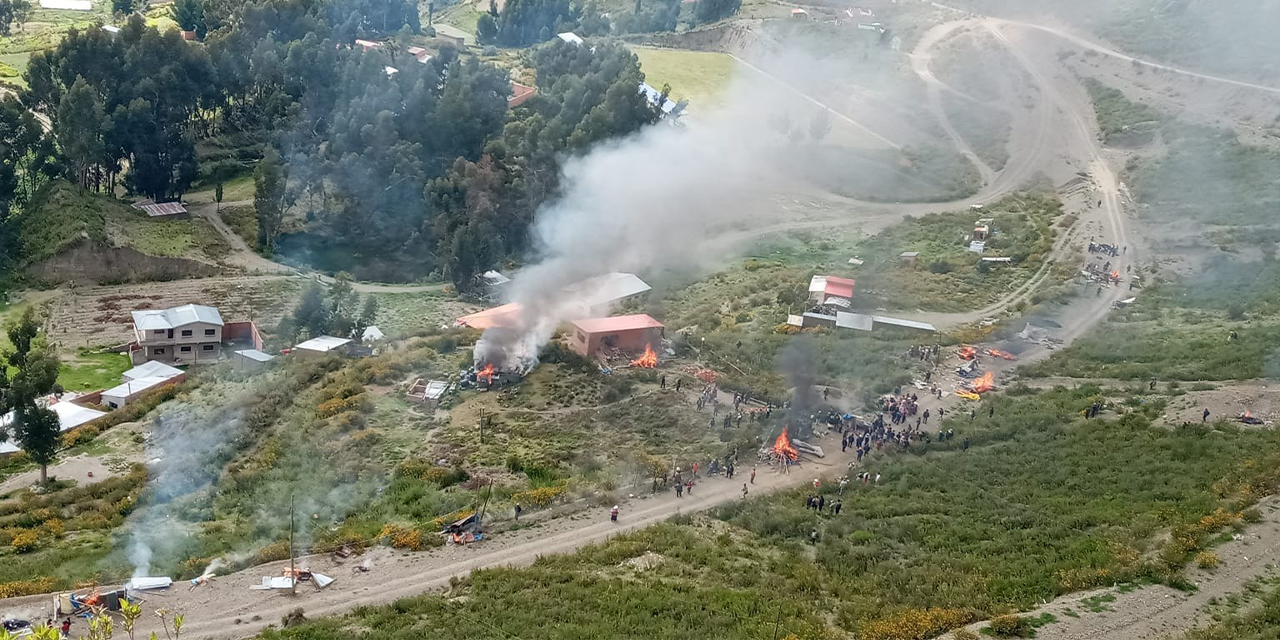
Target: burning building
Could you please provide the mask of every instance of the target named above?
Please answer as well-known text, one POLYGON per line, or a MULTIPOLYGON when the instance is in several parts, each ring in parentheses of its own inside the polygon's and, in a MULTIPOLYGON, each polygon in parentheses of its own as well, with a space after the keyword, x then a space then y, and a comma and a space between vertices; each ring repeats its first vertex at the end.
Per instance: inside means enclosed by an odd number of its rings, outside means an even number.
MULTIPOLYGON (((553 290, 550 294, 532 297, 458 318, 455 324, 485 330, 474 351, 474 360, 477 371, 493 365, 497 373, 522 376, 536 366, 539 350, 564 320, 605 314, 617 305, 644 296, 650 289, 649 285, 633 274, 614 272, 578 281, 553 290)), ((512 285, 521 282, 518 274, 512 285)))
POLYGON ((571 350, 587 358, 593 358, 602 351, 611 351, 631 353, 652 352, 655 345, 660 345, 664 332, 664 325, 647 314, 636 314, 623 316, 575 320, 570 323, 571 331, 569 339, 569 346, 571 350))

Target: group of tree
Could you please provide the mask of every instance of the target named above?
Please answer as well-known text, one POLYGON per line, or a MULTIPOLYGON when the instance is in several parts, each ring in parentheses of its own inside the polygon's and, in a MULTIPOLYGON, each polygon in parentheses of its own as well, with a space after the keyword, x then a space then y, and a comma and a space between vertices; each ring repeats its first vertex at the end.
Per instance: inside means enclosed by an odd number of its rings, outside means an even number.
POLYGON ((39 121, 12 96, 0 97, 0 302, 3 302, 9 274, 21 252, 18 230, 19 215, 49 177, 60 172, 56 151, 50 138, 45 136, 39 121))
POLYGON ((19 29, 24 29, 33 8, 30 0, 0 0, 0 36, 10 36, 14 24, 18 25, 19 29))
POLYGON ((500 12, 492 1, 488 13, 481 16, 477 23, 477 37, 483 43, 494 43, 506 46, 525 46, 549 40, 555 35, 575 28, 579 15, 578 9, 567 0, 506 0, 500 12))
MULTIPOLYGON (((179 0, 172 9, 182 26, 204 36, 204 44, 187 42, 175 31, 162 33, 135 14, 114 34, 95 28, 71 31, 56 48, 32 55, 21 100, 25 108, 50 116, 48 167, 87 190, 115 192, 117 186, 162 201, 180 197, 198 176, 197 142, 238 136, 272 148, 254 174, 261 249, 275 249, 290 213, 297 214, 308 242, 332 256, 346 257, 362 276, 411 278, 437 272, 467 287, 473 274, 526 247, 528 225, 539 205, 556 192, 560 161, 600 140, 628 134, 657 120, 656 112, 636 89, 643 78, 636 58, 622 46, 604 42, 585 47, 554 40, 528 54, 538 78, 538 95, 509 113, 509 72, 444 46, 424 64, 404 54, 418 27, 416 4, 409 0, 179 0), (382 46, 368 50, 353 44, 357 38, 382 40, 382 46)), ((568 0, 511 0, 498 15, 496 37, 510 43, 532 42, 578 18, 568 0)))
POLYGON ((97 29, 72 30, 55 49, 32 54, 27 74, 29 87, 23 94, 23 102, 29 107, 48 115, 70 178, 83 189, 112 190, 122 169, 127 166, 123 184, 131 191, 162 201, 180 197, 196 178, 195 138, 210 129, 212 112, 221 99, 208 51, 188 45, 177 32, 146 27, 143 17, 134 14, 117 35, 97 29))
POLYGON ((360 341, 366 328, 375 322, 378 311, 377 299, 371 295, 365 296, 362 304, 360 295, 353 288, 351 276, 340 271, 327 289, 318 283, 309 285, 296 307, 282 319, 277 334, 289 340, 302 340, 323 335, 348 338, 360 341))
POLYGON ((19 319, 5 330, 13 348, 0 355, 0 415, 13 414, 11 424, 0 423, 0 442, 12 438, 33 461, 41 465, 41 483, 48 483, 47 467, 55 458, 59 447, 60 423, 59 416, 40 402, 44 396, 60 390, 56 382, 59 369, 59 361, 54 349, 39 336, 39 322, 33 308, 29 307, 19 319))

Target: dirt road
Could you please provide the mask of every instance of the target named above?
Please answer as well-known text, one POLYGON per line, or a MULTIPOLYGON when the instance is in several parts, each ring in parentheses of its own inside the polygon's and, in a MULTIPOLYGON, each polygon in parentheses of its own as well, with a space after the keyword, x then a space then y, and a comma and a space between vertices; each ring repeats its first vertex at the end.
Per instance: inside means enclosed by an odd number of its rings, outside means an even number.
MULTIPOLYGON (((207 220, 232 248, 232 253, 222 259, 227 263, 253 273, 293 275, 301 275, 313 278, 326 284, 332 284, 333 278, 310 270, 291 266, 273 261, 260 255, 247 244, 244 239, 226 224, 218 213, 219 205, 215 203, 193 205, 191 210, 194 214, 207 220)), ((356 291, 364 293, 417 293, 442 291, 446 287, 444 283, 424 285, 371 283, 367 282, 356 282, 351 285, 356 291)), ((253 205, 253 200, 239 201, 222 203, 225 207, 253 205)))
MULTIPOLYGON (((209 584, 190 591, 185 583, 148 595, 147 611, 157 606, 186 614, 183 638, 241 638, 254 634, 299 606, 311 617, 338 614, 363 605, 377 605, 447 586, 450 579, 478 568, 528 565, 542 555, 571 552, 583 545, 600 542, 618 534, 658 523, 678 514, 706 510, 717 505, 742 498, 742 485, 749 482, 750 468, 744 465, 734 479, 712 478, 697 484, 693 493, 679 499, 670 493, 634 498, 622 502, 620 522, 610 523, 606 507, 593 507, 576 516, 558 518, 536 526, 498 535, 481 543, 465 546, 451 546, 429 552, 412 553, 380 548, 371 551, 371 570, 365 574, 352 571, 364 558, 358 558, 339 564, 326 555, 301 559, 299 565, 338 579, 323 592, 308 584, 299 586, 297 597, 284 592, 249 590, 265 576, 278 576, 289 563, 278 562, 215 578, 209 584)), ((838 452, 837 435, 829 434, 821 444, 832 453, 820 463, 808 463, 784 476, 767 467, 760 467, 755 483, 748 486, 752 497, 809 483, 817 476, 833 478, 843 473, 852 457, 838 452)), ((46 595, 0 601, 0 611, 43 621, 51 599, 46 595)), ((159 629, 152 616, 146 614, 140 624, 140 638, 159 629)), ((85 630, 84 621, 76 621, 73 636, 85 630)))

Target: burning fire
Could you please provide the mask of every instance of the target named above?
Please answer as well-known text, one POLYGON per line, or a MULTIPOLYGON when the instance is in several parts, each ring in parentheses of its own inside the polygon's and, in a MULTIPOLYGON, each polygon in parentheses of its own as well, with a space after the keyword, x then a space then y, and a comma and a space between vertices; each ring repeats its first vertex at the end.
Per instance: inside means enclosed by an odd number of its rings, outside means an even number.
POLYGON ((1113 281, 1117 281, 1117 283, 1120 279, 1120 275, 1118 271, 1118 270, 1111 272, 1110 276, 1113 281))
POLYGON ((995 387, 993 372, 986 372, 980 377, 974 380, 970 386, 971 391, 975 393, 981 393, 993 390, 995 387))
POLYGON ((985 350, 988 355, 999 358, 1012 361, 1017 359, 1015 355, 1011 353, 995 349, 989 348, 985 350))
POLYGON ((779 460, 788 460, 795 461, 798 457, 798 452, 792 445, 788 436, 788 428, 784 427, 782 431, 776 440, 772 451, 778 456, 779 460))
POLYGON ((632 360, 630 364, 633 366, 645 368, 656 368, 658 363, 658 359, 650 344, 646 344, 643 355, 636 359, 632 360))
POLYGON ((490 363, 476 373, 477 380, 486 384, 491 383, 495 372, 494 364, 490 363))
POLYGON ((1251 410, 1246 410, 1243 415, 1243 417, 1247 419, 1252 417, 1251 410))
POLYGON ((962 359, 969 360, 974 360, 977 356, 977 352, 975 348, 971 346, 964 346, 959 350, 958 354, 962 359))

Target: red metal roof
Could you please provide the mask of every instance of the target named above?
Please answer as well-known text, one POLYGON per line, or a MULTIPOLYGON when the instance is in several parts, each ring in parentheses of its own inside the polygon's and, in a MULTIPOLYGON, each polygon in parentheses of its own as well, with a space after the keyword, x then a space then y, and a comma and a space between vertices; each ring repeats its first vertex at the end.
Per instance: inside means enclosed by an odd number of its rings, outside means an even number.
POLYGON ((506 326, 513 323, 520 310, 520 306, 514 303, 510 303, 457 318, 455 324, 483 330, 496 326, 506 326))
POLYGON ((827 276, 824 292, 829 295, 844 298, 852 298, 855 282, 853 279, 842 278, 833 276, 827 276))
POLYGON ((655 328, 664 328, 663 324, 646 314, 629 315, 612 317, 582 319, 573 321, 572 325, 585 333, 591 334, 598 333, 607 333, 655 328))
POLYGON ((512 95, 508 99, 508 105, 510 109, 518 106, 529 100, 536 92, 536 88, 513 82, 511 82, 512 95))

